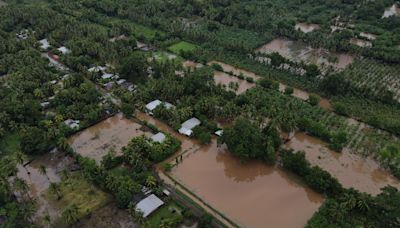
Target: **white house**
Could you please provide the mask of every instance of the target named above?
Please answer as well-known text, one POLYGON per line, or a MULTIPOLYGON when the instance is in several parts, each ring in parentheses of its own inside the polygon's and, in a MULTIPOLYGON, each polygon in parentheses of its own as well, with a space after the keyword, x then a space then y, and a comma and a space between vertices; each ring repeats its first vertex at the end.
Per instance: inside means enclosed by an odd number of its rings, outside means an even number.
POLYGON ((101 78, 104 79, 109 79, 113 78, 114 75, 109 73, 106 73, 102 75, 101 78))
POLYGON ((163 143, 166 137, 165 134, 164 134, 161 132, 160 132, 156 134, 151 137, 151 139, 155 142, 163 143))
POLYGON ((218 136, 222 136, 223 132, 223 130, 217 130, 214 134, 218 136))
POLYGON ((41 39, 43 40, 39 40, 39 43, 42 45, 40 46, 42 49, 46 49, 45 50, 49 48, 50 46, 50 45, 47 39, 41 39))
POLYGON ((136 206, 136 210, 140 211, 143 213, 143 217, 145 218, 155 211, 165 203, 155 195, 153 194, 150 195, 139 202, 136 206))
POLYGON ((65 123, 69 128, 74 129, 78 129, 79 127, 80 122, 81 121, 77 120, 68 119, 64 121, 64 125, 65 123))
POLYGON ((90 68, 89 67, 88 71, 94 73, 103 72, 108 68, 104 66, 95 66, 90 68))
POLYGON ((66 54, 70 53, 70 50, 64 46, 61 47, 57 49, 57 50, 61 52, 62 54, 66 54))
POLYGON ((192 129, 197 126, 201 124, 201 121, 196 118, 192 118, 182 123, 180 130, 179 128, 179 133, 183 134, 184 135, 191 136, 193 133, 192 129))
POLYGON ((149 103, 145 106, 146 112, 150 114, 150 115, 154 114, 152 113, 155 108, 156 108, 161 104, 163 104, 166 109, 169 109, 174 107, 174 105, 171 105, 173 104, 167 102, 163 102, 157 99, 158 100, 155 100, 149 103))

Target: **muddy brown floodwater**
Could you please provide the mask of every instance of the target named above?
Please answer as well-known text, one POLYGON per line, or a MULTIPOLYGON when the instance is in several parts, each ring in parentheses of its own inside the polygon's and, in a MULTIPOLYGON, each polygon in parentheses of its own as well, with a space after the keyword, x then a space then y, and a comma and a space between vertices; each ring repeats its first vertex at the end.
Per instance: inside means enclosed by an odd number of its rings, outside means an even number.
POLYGON ((127 145, 132 138, 143 135, 150 137, 153 135, 150 131, 146 131, 142 125, 126 118, 122 114, 118 114, 113 116, 74 135, 68 140, 70 145, 75 151, 83 156, 86 156, 95 159, 97 163, 101 162, 103 156, 106 155, 109 150, 114 149, 119 155, 122 147, 127 145))
POLYGON ((299 23, 295 25, 295 29, 298 30, 302 31, 304 33, 308 33, 320 28, 321 27, 317 24, 300 23, 299 23))
POLYGON ((304 150, 307 160, 313 165, 317 165, 329 172, 335 177, 336 177, 343 186, 347 188, 352 187, 360 191, 375 195, 379 194, 381 188, 387 185, 391 185, 400 189, 400 181, 393 176, 387 171, 382 169, 376 161, 369 157, 365 158, 345 150, 341 153, 338 153, 327 148, 326 144, 320 140, 308 135, 304 133, 297 133, 285 146, 293 149, 297 151, 304 150))
MULTIPOLYGON (((215 63, 221 66, 224 71, 223 73, 218 71, 214 72, 214 79, 217 85, 218 84, 226 85, 228 89, 228 87, 230 82, 234 82, 239 84, 239 87, 235 94, 240 94, 251 88, 255 86, 255 83, 250 83, 245 80, 242 80, 231 76, 225 72, 231 72, 237 76, 241 74, 247 77, 253 78, 254 81, 260 80, 261 76, 249 71, 242 69, 240 69, 225 63, 217 61, 213 61, 208 64, 211 65, 215 63)), ((309 96, 308 92, 295 88, 293 88, 293 92, 292 96, 296 97, 303 100, 308 100, 309 96)), ((323 108, 331 110, 331 104, 329 100, 325 98, 321 98, 319 104, 323 108)), ((279 90, 284 93, 286 86, 285 84, 279 83, 279 90)))
POLYGON ((256 85, 257 84, 248 82, 245 80, 240 79, 236 77, 223 72, 217 71, 215 71, 214 74, 214 79, 216 84, 224 85, 228 91, 229 90, 233 91, 238 95, 242 93, 243 93, 249 89, 255 87, 256 85), (237 86, 237 90, 234 90, 228 86, 232 83, 237 83, 238 87, 237 86))
POLYGON ((18 171, 17 176, 25 180, 29 187, 29 194, 32 198, 37 199, 38 205, 35 215, 35 219, 42 217, 47 214, 53 219, 57 218, 59 214, 58 210, 54 208, 43 198, 42 193, 47 190, 51 182, 61 182, 61 171, 66 168, 70 164, 72 164, 74 160, 63 153, 53 151, 33 160, 33 161, 24 167, 18 165, 18 171), (42 174, 40 171, 40 166, 44 166, 46 169, 46 174, 42 174))
POLYGON ((294 41, 284 38, 276 38, 270 42, 258 48, 255 52, 267 53, 269 54, 275 52, 292 61, 310 63, 315 64, 321 67, 326 65, 331 66, 336 69, 340 70, 345 68, 353 62, 355 57, 351 55, 342 53, 333 53, 321 48, 316 49, 300 41, 294 41))
POLYGON ((210 145, 201 147, 199 150, 186 154, 182 163, 179 163, 172 171, 172 175, 184 185, 212 206, 240 225, 247 227, 265 227, 267 223, 269 227, 279 227, 292 228, 303 227, 323 202, 323 197, 310 189, 300 184, 296 178, 276 167, 267 165, 260 161, 253 161, 243 164, 235 157, 230 154, 224 146, 220 147, 217 146, 216 139, 210 145))

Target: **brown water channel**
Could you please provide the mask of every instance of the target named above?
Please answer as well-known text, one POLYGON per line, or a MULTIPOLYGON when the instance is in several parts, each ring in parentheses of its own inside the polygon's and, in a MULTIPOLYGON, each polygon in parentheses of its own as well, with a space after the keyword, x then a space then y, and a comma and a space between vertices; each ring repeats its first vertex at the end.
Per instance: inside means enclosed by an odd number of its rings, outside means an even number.
MULTIPOLYGON (((239 87, 235 94, 240 94, 251 88, 255 87, 255 83, 251 83, 241 79, 235 77, 224 72, 230 72, 234 75, 238 76, 242 74, 246 77, 249 77, 256 81, 263 77, 251 72, 243 69, 237 68, 225 63, 216 61, 212 61, 208 65, 216 64, 220 65, 224 71, 223 72, 215 71, 214 74, 214 79, 216 84, 220 84, 224 85, 229 89, 229 83, 238 83, 239 87)), ((303 90, 298 89, 293 87, 293 92, 292 96, 296 97, 303 100, 308 100, 309 96, 309 93, 303 90)), ((321 98, 319 105, 326 109, 331 109, 331 104, 327 98, 321 98)), ((284 93, 286 86, 285 84, 279 83, 279 90, 284 93)))
POLYGON ((346 68, 349 65, 354 61, 354 56, 348 54, 340 53, 332 53, 324 49, 319 48, 319 49, 314 48, 300 41, 294 41, 284 38, 277 38, 262 46, 255 51, 269 54, 275 52, 292 61, 310 63, 320 66, 328 65, 333 67, 338 70, 346 68))
POLYGON ((174 167, 172 174, 177 180, 215 208, 233 220, 238 224, 245 227, 267 227, 283 227, 287 228, 294 227, 303 227, 323 202, 323 197, 315 192, 299 183, 296 178, 290 175, 279 168, 274 166, 269 166, 260 161, 252 161, 245 164, 230 154, 224 146, 218 147, 215 139, 211 145, 201 147, 199 150, 186 154, 182 162, 174 167))
POLYGON ((327 144, 316 138, 305 134, 306 133, 297 133, 285 146, 293 149, 297 151, 304 151, 307 159, 312 165, 317 165, 330 173, 339 180, 342 185, 347 188, 351 187, 363 192, 366 192, 373 195, 377 195, 380 191, 381 188, 387 185, 391 185, 400 189, 400 181, 385 170, 381 168, 377 162, 371 158, 357 155, 345 150, 341 154, 328 149, 327 144))
POLYGON ((153 136, 151 132, 145 130, 143 126, 131 120, 124 118, 120 113, 86 129, 74 135, 68 140, 70 145, 75 151, 83 156, 86 156, 95 159, 99 164, 103 156, 107 154, 109 150, 113 149, 119 154, 122 147, 127 145, 132 138, 143 135, 149 137, 153 136))

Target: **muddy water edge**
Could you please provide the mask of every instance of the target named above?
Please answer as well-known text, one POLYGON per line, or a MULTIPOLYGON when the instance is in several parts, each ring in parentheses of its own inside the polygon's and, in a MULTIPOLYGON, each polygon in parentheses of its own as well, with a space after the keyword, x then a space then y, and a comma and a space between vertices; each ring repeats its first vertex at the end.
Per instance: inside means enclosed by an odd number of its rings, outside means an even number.
POLYGON ((337 178, 342 185, 347 188, 354 188, 362 192, 368 193, 372 195, 376 195, 380 193, 382 188, 388 185, 392 185, 400 190, 400 181, 387 171, 381 168, 379 164, 373 159, 369 157, 364 157, 352 153, 346 149, 340 153, 328 149, 327 144, 316 138, 303 133, 296 133, 292 139, 285 145, 286 148, 290 148, 296 151, 304 151, 307 159, 312 165, 316 165, 327 171, 337 178))

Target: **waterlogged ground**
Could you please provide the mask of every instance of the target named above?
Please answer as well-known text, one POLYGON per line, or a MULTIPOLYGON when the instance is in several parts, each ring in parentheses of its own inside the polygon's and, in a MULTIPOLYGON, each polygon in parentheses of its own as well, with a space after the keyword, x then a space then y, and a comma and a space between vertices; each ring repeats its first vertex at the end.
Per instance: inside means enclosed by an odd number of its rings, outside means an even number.
POLYGON ((345 150, 341 153, 330 150, 325 143, 320 140, 305 134, 306 133, 297 133, 285 146, 293 149, 297 151, 304 151, 307 159, 312 165, 316 165, 329 172, 335 177, 336 177, 343 186, 347 188, 351 187, 363 192, 366 192, 373 195, 379 194, 381 188, 387 185, 391 185, 400 189, 400 181, 385 170, 381 168, 377 162, 371 158, 367 157, 362 157, 345 150))
POLYGON ((99 164, 105 154, 106 155, 110 150, 115 150, 118 154, 123 146, 126 146, 132 138, 143 135, 151 138, 152 133, 148 131, 141 125, 122 116, 122 114, 118 114, 105 120, 78 133, 69 138, 69 143, 75 151, 83 156, 86 156, 95 159, 99 164))
POLYGON ((57 183, 61 181, 61 172, 69 165, 73 163, 73 159, 67 156, 63 153, 58 152, 54 151, 56 152, 51 152, 33 160, 33 161, 24 167, 22 166, 18 166, 18 172, 17 176, 25 180, 28 185, 29 189, 29 194, 32 199, 36 199, 38 207, 35 214, 35 220, 40 220, 44 215, 48 214, 53 220, 58 218, 59 214, 58 210, 50 205, 46 199, 42 195, 49 187, 52 182, 57 183), (41 173, 40 168, 43 165, 46 169, 46 174, 41 173))
MULTIPOLYGON (((223 72, 215 71, 214 74, 214 79, 217 84, 225 85, 228 90, 231 90, 228 85, 231 83, 237 83, 239 86, 235 94, 240 94, 253 87, 257 84, 233 77, 232 74, 237 76, 242 75, 246 77, 251 78, 256 82, 258 80, 262 78, 262 77, 252 72, 242 69, 237 68, 225 63, 216 61, 212 61, 208 65, 216 64, 220 65, 224 71, 223 72), (228 74, 224 72, 230 72, 228 74)), ((303 100, 309 100, 309 93, 303 90, 298 89, 293 87, 293 92, 292 96, 296 97, 303 100)), ((331 104, 327 98, 321 98, 319 105, 326 109, 331 109, 331 104)), ((284 93, 286 86, 285 84, 279 83, 279 90, 284 93)))
POLYGON ((298 62, 302 62, 315 64, 321 67, 327 65, 331 66, 335 69, 340 70, 345 68, 349 65, 354 61, 355 57, 351 55, 342 53, 332 53, 320 48, 321 49, 316 49, 300 41, 294 41, 284 38, 277 38, 262 46, 255 51, 269 54, 275 52, 292 61, 298 62))
POLYGON ((178 164, 172 171, 172 175, 188 188, 212 206, 240 225, 247 227, 265 227, 265 223, 270 227, 303 227, 323 202, 323 197, 315 192, 299 183, 296 178, 290 175, 279 168, 273 166, 269 166, 259 161, 252 161, 244 164, 230 154, 225 147, 218 147, 215 139, 211 145, 201 147, 201 149, 185 155, 183 162, 178 164))

